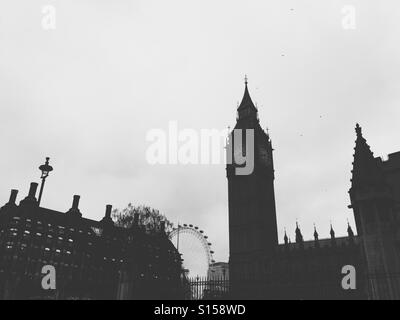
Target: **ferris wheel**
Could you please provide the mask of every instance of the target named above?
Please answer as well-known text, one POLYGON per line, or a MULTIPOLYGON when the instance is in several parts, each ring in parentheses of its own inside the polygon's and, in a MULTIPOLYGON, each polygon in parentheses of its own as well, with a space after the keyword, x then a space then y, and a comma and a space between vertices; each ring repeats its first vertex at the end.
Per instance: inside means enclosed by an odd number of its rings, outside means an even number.
POLYGON ((184 224, 174 228, 168 237, 182 256, 183 266, 189 278, 200 277, 206 277, 208 274, 209 268, 211 264, 215 263, 213 256, 214 252, 211 248, 212 244, 209 242, 208 237, 205 233, 196 226, 184 224))

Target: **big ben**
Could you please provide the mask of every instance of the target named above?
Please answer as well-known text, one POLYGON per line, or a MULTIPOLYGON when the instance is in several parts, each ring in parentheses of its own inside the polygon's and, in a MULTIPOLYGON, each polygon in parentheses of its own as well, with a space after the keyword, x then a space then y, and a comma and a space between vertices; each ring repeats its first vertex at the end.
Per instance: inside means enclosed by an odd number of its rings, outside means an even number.
POLYGON ((242 101, 237 110, 237 121, 234 129, 230 136, 227 149, 228 153, 227 158, 233 160, 227 164, 228 193, 229 207, 230 278, 234 287, 235 281, 250 280, 248 279, 260 280, 264 278, 267 258, 272 256, 278 244, 274 186, 273 148, 269 134, 262 129, 258 116, 258 111, 249 94, 247 78, 246 78, 244 95, 242 101), (237 170, 248 165, 252 170, 247 173, 241 173, 237 170), (251 165, 236 160, 241 156, 248 161, 254 161, 251 165), (242 137, 242 141, 238 141, 238 137, 242 137))

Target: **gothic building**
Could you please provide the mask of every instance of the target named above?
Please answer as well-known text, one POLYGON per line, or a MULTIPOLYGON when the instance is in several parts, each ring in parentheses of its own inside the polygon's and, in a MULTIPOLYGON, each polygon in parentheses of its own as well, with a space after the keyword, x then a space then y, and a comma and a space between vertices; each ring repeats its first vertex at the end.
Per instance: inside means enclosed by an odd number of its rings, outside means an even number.
POLYGON ((246 79, 245 93, 238 110, 237 123, 229 139, 227 159, 234 159, 227 166, 229 210, 230 256, 229 266, 232 298, 279 299, 398 299, 400 286, 399 239, 400 189, 400 153, 391 154, 386 162, 375 158, 362 135, 361 128, 357 125, 357 138, 354 159, 353 177, 350 192, 351 205, 349 207, 353 209, 357 228, 356 236, 349 224, 347 237, 336 237, 332 226, 329 239, 320 239, 315 227, 314 241, 305 241, 298 224, 295 231, 295 242, 291 243, 286 233, 282 244, 278 243, 274 188, 274 168, 272 143, 268 133, 261 128, 257 109, 251 99, 246 79), (245 131, 254 132, 254 160, 254 170, 248 175, 238 174, 236 169, 244 166, 243 162, 235 161, 250 151, 246 145, 245 131), (356 278, 356 288, 343 287, 344 266, 354 267, 356 278), (242 131, 242 142, 237 144, 238 137, 234 131, 242 131))
POLYGON ((384 161, 380 158, 375 158, 362 134, 362 128, 357 124, 356 130, 357 136, 355 151, 352 183, 350 191, 351 204, 349 207, 353 209, 360 243, 363 249, 365 270, 369 276, 367 280, 369 298, 374 299, 400 299, 400 230, 399 226, 400 204, 400 152, 389 155, 388 160, 384 161))
POLYGON ((108 204, 104 218, 100 222, 84 218, 79 209, 79 196, 74 196, 72 207, 66 212, 59 212, 40 207, 36 198, 37 183, 32 183, 28 196, 17 205, 16 200, 18 191, 13 190, 8 203, 0 209, 0 299, 119 299, 123 300, 134 299, 172 299, 183 298, 181 275, 182 273, 181 257, 166 235, 163 223, 159 230, 150 233, 139 221, 139 215, 135 215, 132 227, 124 228, 115 226, 111 217, 112 207, 108 204), (55 290, 43 290, 42 281, 45 276, 42 272, 43 266, 53 266, 56 272, 55 290))

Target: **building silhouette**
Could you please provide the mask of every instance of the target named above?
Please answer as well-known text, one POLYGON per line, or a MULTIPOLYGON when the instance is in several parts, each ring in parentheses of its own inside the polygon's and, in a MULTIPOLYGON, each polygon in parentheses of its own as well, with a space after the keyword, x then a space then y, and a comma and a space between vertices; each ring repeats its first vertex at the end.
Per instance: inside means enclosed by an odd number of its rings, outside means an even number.
MULTIPOLYGON (((275 203, 273 147, 269 134, 262 129, 256 108, 250 96, 246 78, 244 97, 239 105, 236 125, 227 143, 228 161, 226 169, 228 183, 230 264, 216 263, 211 266, 208 279, 197 279, 194 284, 184 277, 181 256, 165 233, 165 225, 161 224, 157 230, 151 230, 140 224, 139 216, 135 215, 132 226, 128 228, 117 227, 111 217, 112 207, 108 204, 103 220, 97 221, 84 218, 79 208, 80 196, 74 196, 72 207, 66 212, 59 212, 41 207, 40 202, 43 186, 36 199, 38 184, 32 182, 28 196, 16 204, 18 190, 12 190, 9 201, 0 210, 0 299, 181 299, 185 298, 214 299, 400 299, 400 152, 391 154, 386 161, 375 157, 363 135, 361 127, 357 124, 349 209, 353 209, 356 225, 356 234, 349 223, 346 237, 337 237, 332 224, 329 238, 321 238, 315 225, 313 241, 304 241, 300 223, 296 222, 294 242, 290 240, 286 231, 282 244, 278 240, 276 208, 275 203), (42 286, 42 268, 49 265, 56 269, 56 290, 44 290, 42 286), (344 287, 343 281, 349 266, 355 270, 356 287, 344 287), (237 171, 246 167, 253 162, 252 170, 245 175, 237 171), (248 140, 247 131, 252 132, 253 141, 248 140)), ((42 186, 51 169, 47 161, 42 167, 42 186)))
POLYGON ((235 163, 237 154, 243 154, 242 149, 246 151, 245 133, 242 134, 242 143, 235 141, 235 135, 231 135, 229 143, 233 153, 233 161, 227 165, 229 212, 230 252, 230 267, 231 279, 235 279, 235 274, 243 274, 260 279, 265 255, 271 255, 275 251, 278 239, 274 187, 274 171, 272 143, 268 134, 261 128, 257 110, 251 99, 248 89, 246 79, 246 86, 244 96, 238 110, 238 117, 234 130, 242 130, 249 129, 254 130, 254 169, 251 175, 236 175, 236 168, 241 166, 235 163))
POLYGON ((229 282, 229 264, 225 262, 214 262, 216 263, 212 263, 209 267, 208 274, 207 276, 209 280, 228 280, 229 282))
POLYGON ((238 108, 237 122, 228 142, 228 157, 234 160, 226 166, 228 185, 229 213, 230 273, 230 297, 237 299, 400 299, 400 293, 400 244, 399 240, 400 188, 400 152, 390 155, 387 161, 374 157, 362 134, 361 127, 357 125, 356 130, 357 136, 353 167, 353 175, 350 192, 351 208, 354 212, 357 230, 357 236, 348 224, 348 236, 337 238, 331 225, 330 238, 320 239, 317 228, 314 227, 314 241, 304 241, 300 225, 296 223, 295 240, 292 244, 285 231, 284 244, 279 244, 277 234, 276 211, 275 206, 273 149, 270 137, 261 127, 257 109, 251 99, 246 78, 244 97, 238 108), (244 130, 254 130, 254 171, 248 175, 237 174, 236 169, 245 165, 235 161, 237 155, 246 155, 246 142, 244 130), (344 266, 353 266, 356 272, 356 289, 345 290, 341 282, 345 276, 342 272, 344 266), (238 129, 243 131, 241 144, 235 141, 235 133, 238 129))
POLYGON ((143 225, 139 224, 139 215, 135 215, 133 225, 129 228, 116 227, 111 217, 112 207, 108 204, 104 218, 100 222, 84 218, 79 209, 79 196, 74 196, 72 207, 66 212, 59 212, 40 207, 35 195, 38 185, 32 182, 28 196, 17 205, 16 200, 18 191, 12 190, 9 202, 0 209, 0 299, 174 299, 183 298, 181 257, 165 233, 165 225, 161 224, 160 228, 151 232, 143 225), (48 264, 56 269, 56 290, 44 290, 41 284, 43 276, 42 268, 48 264))
POLYGON ((400 203, 400 152, 389 155, 388 160, 384 161, 380 158, 375 158, 362 133, 361 127, 357 124, 356 130, 357 136, 353 166, 351 191, 349 191, 352 205, 348 206, 353 209, 359 238, 363 248, 365 268, 370 276, 368 280, 368 294, 371 299, 400 299, 400 242, 399 225, 400 203))

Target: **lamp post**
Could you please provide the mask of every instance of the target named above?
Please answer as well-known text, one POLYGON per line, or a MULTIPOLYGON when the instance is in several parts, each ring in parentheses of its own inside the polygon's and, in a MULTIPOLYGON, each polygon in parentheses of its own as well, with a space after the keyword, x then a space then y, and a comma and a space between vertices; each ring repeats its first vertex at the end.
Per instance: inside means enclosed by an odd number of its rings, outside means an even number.
POLYGON ((53 167, 49 165, 49 162, 50 158, 48 157, 47 156, 45 164, 40 166, 39 169, 42 173, 41 177, 42 181, 39 196, 38 201, 38 205, 40 205, 41 200, 45 183, 46 178, 48 177, 50 172, 53 171, 53 167))

